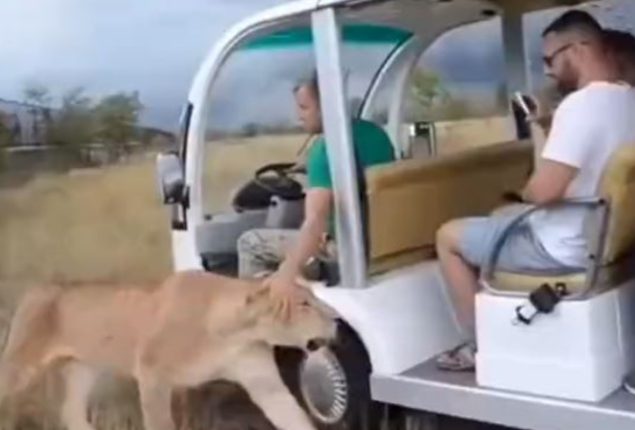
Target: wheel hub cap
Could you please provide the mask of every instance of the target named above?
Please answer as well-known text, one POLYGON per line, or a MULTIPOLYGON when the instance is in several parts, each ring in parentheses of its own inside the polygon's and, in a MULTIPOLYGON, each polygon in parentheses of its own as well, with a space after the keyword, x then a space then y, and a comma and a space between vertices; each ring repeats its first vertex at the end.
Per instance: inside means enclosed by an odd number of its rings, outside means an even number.
POLYGON ((343 418, 347 409, 349 397, 349 392, 345 372, 336 356, 327 347, 308 355, 300 368, 300 385, 303 398, 306 405, 313 417, 325 424, 334 424, 343 418))

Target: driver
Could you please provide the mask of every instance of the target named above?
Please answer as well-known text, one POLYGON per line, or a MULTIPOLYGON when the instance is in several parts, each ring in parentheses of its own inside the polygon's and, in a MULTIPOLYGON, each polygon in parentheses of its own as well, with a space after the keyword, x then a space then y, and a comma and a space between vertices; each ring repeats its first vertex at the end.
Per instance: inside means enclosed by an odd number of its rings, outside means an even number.
MULTIPOLYGON (((305 204, 305 218, 300 230, 259 229, 247 231, 238 239, 239 275, 243 278, 249 278, 271 269, 273 265, 279 265, 276 271, 265 282, 278 304, 280 313, 284 316, 288 316, 289 305, 299 297, 299 290, 295 280, 302 274, 303 269, 312 258, 325 254, 332 257, 335 249, 331 240, 334 236, 334 230, 332 216, 334 208, 333 187, 321 116, 319 88, 315 74, 310 80, 301 83, 294 88, 294 94, 300 121, 305 132, 319 135, 308 151, 306 162, 307 174, 307 188, 305 204)), ((389 138, 381 128, 373 123, 359 119, 353 119, 351 124, 353 139, 361 166, 365 167, 394 161, 394 151, 389 138)))

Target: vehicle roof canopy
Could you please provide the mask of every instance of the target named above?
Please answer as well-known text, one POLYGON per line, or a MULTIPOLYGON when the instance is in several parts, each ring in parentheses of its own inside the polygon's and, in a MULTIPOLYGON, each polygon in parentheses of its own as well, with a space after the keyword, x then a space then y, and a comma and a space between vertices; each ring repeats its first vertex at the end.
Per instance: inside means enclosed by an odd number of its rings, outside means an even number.
MULTIPOLYGON (((430 40, 451 29, 462 25, 490 19, 494 16, 512 13, 519 14, 556 7, 571 6, 590 2, 586 0, 399 0, 322 0, 319 7, 332 6, 342 10, 341 19, 344 24, 343 35, 345 41, 359 43, 396 43, 415 34, 422 40, 430 40)), ((286 47, 310 43, 312 39, 309 12, 315 9, 316 0, 301 0, 293 3, 272 8, 252 18, 252 25, 260 28, 243 41, 242 49, 286 47)))

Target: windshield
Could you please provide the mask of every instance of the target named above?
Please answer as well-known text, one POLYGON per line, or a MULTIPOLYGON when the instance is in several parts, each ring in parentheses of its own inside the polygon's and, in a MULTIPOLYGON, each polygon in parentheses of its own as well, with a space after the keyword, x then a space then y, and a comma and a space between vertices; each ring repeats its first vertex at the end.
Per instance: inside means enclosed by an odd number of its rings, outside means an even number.
MULTIPOLYGON (((210 94, 207 118, 203 192, 205 214, 211 214, 229 210, 236 191, 253 178, 255 170, 266 164, 284 162, 301 162, 311 138, 301 127, 297 117, 293 88, 314 73, 315 63, 312 32, 309 27, 299 27, 271 34, 249 42, 235 51, 225 62, 210 94)), ((409 33, 386 27, 356 24, 343 27, 343 58, 347 87, 347 96, 353 116, 357 113, 375 73, 395 47, 410 37, 409 33)))

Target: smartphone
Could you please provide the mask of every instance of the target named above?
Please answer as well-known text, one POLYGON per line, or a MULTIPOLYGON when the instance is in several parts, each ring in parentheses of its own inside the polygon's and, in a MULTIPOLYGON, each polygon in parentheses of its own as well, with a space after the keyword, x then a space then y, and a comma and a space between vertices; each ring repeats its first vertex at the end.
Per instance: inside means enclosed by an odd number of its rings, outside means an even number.
POLYGON ((514 95, 514 100, 522 110, 527 116, 532 114, 532 112, 529 107, 527 101, 528 97, 524 95, 520 92, 515 92, 514 95))
POLYGON ((536 107, 532 99, 526 95, 525 95, 520 92, 514 92, 514 100, 521 109, 526 116, 535 114, 536 107))
POLYGON ((537 111, 537 107, 532 98, 519 92, 515 92, 512 98, 511 103, 512 111, 516 127, 517 135, 517 139, 522 140, 531 137, 531 130, 528 121, 537 111))

